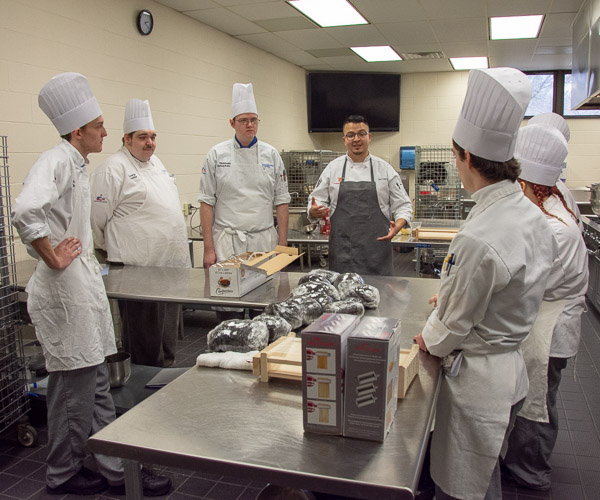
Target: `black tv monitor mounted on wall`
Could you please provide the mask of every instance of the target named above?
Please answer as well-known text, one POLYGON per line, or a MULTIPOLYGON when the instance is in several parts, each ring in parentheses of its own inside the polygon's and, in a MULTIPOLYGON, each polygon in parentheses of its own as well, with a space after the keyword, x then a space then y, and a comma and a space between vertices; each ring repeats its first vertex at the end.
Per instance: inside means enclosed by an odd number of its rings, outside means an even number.
POLYGON ((400 74, 360 73, 344 73, 330 72, 328 73, 309 73, 307 82, 308 112, 308 124, 309 132, 341 132, 343 121, 350 115, 355 114, 362 115, 368 120, 371 132, 386 131, 399 131, 400 107, 400 74))

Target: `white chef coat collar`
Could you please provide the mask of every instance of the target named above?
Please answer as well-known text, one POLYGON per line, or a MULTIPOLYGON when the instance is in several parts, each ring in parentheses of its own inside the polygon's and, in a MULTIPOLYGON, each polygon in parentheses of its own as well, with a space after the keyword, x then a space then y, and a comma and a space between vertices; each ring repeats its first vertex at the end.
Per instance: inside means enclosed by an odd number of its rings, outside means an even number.
POLYGON ((258 141, 257 136, 254 137, 254 138, 248 146, 243 146, 238 139, 237 136, 234 135, 234 136, 235 141, 239 147, 243 149, 250 148, 255 145, 258 141))
POLYGON ((468 218, 482 211, 500 199, 522 191, 520 185, 516 182, 508 180, 503 180, 484 187, 471 194, 472 199, 475 201, 475 205, 471 211, 468 218))
POLYGON ((65 150, 68 154, 75 164, 81 167, 85 166, 89 164, 89 159, 86 158, 84 159, 80 152, 68 141, 63 138, 61 143, 65 150))
POLYGON ((365 166, 370 166, 367 164, 372 155, 370 153, 366 156, 364 160, 360 162, 357 162, 353 161, 351 157, 346 152, 346 156, 350 163, 356 165, 365 164, 365 166))

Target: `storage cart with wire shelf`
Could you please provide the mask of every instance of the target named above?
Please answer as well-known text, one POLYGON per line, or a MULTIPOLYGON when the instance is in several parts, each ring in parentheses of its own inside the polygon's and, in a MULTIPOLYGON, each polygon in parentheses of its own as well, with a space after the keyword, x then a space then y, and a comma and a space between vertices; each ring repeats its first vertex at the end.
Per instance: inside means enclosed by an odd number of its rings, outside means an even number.
MULTIPOLYGON (((462 213, 462 188, 451 146, 435 145, 431 146, 415 146, 415 220, 421 221, 424 226, 435 227, 459 227, 462 213)), ((447 254, 448 247, 438 248, 424 248, 416 246, 415 250, 416 266, 416 272, 418 277, 439 277, 443 261, 447 254)))
POLYGON ((28 393, 25 360, 22 340, 15 264, 14 255, 14 240, 10 220, 11 204, 7 141, 7 136, 0 136, 0 433, 16 424, 18 441, 25 446, 32 446, 38 437, 35 428, 28 424, 26 415, 29 410, 28 393))
MULTIPOLYGON (((288 183, 288 189, 291 197, 291 201, 289 205, 291 214, 300 214, 302 218, 307 206, 309 196, 313 191, 322 172, 329 163, 336 158, 345 154, 342 152, 336 152, 328 150, 315 150, 311 151, 283 151, 280 153, 287 173, 288 183)), ((320 267, 327 267, 328 246, 324 245, 322 246, 314 246, 312 255, 318 256, 320 267)), ((299 230, 306 224, 299 224, 299 230)))

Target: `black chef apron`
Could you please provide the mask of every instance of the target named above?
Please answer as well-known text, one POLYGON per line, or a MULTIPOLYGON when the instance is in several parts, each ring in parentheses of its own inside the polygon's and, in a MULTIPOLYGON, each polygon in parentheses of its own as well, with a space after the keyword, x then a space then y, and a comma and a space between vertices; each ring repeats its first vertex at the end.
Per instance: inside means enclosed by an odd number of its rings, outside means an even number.
POLYGON ((329 242, 329 269, 339 272, 353 272, 366 275, 393 275, 393 260, 392 245, 390 240, 378 241, 378 237, 386 236, 390 229, 390 221, 382 212, 379 205, 377 192, 372 163, 370 158, 371 181, 345 182, 346 158, 344 163, 336 208, 331 218, 331 232, 329 242))

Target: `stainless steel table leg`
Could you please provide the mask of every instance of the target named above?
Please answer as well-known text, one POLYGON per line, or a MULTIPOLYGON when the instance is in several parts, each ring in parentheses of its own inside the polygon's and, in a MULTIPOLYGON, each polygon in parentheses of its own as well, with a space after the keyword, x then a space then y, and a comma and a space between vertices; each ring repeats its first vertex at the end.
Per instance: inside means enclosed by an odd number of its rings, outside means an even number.
POLYGON ((143 500, 143 489, 140 463, 136 461, 123 459, 126 495, 126 500, 143 500))
POLYGON ((307 244, 307 252, 308 268, 311 269, 312 269, 311 262, 311 244, 307 244))

